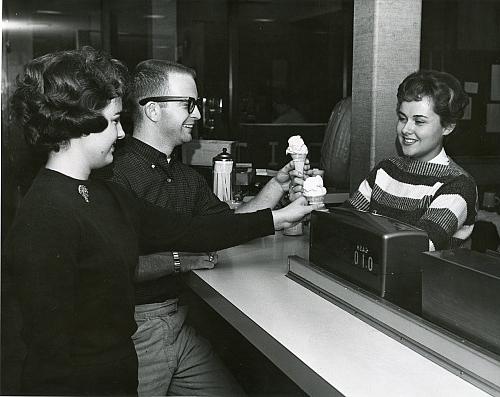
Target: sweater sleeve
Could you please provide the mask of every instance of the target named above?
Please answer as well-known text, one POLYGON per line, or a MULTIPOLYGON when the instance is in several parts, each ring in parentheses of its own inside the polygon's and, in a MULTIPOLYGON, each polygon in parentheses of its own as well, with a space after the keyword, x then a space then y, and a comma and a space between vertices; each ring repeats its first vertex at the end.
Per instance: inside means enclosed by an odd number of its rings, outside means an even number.
POLYGON ((379 166, 378 166, 371 170, 367 177, 361 182, 358 188, 349 198, 344 205, 349 208, 353 208, 357 210, 364 211, 368 211, 370 206, 372 191, 375 183, 376 175, 379 166))
POLYGON ((25 363, 24 371, 29 374, 36 374, 24 380, 24 384, 31 392, 43 394, 47 390, 59 394, 69 394, 73 392, 70 383, 72 371, 71 344, 71 332, 74 316, 75 272, 79 235, 79 229, 75 220, 52 208, 39 207, 20 217, 7 237, 5 244, 5 257, 9 272, 14 282, 23 317, 23 335, 27 345, 28 359, 25 363))
POLYGON ((447 249, 459 246, 471 235, 477 211, 477 191, 474 181, 466 175, 461 175, 445 183, 436 193, 431 203, 418 222, 417 226, 423 229, 428 233, 431 244, 429 249, 447 249))
POLYGON ((122 207, 123 215, 129 219, 136 231, 138 238, 140 255, 171 250, 193 252, 205 252, 223 249, 249 241, 256 238, 274 234, 274 224, 272 212, 268 209, 246 214, 227 213, 194 217, 154 205, 143 199, 137 198, 121 186, 113 183, 103 181, 111 190, 117 200, 117 204, 122 207))
POLYGON ((243 243, 259 237, 274 234, 274 226, 272 214, 269 209, 246 214, 238 214, 228 213, 213 215, 192 217, 154 206, 142 200, 137 200, 140 202, 139 209, 139 221, 138 225, 139 245, 142 254, 168 250, 172 250, 196 252, 205 252, 223 249, 243 243))

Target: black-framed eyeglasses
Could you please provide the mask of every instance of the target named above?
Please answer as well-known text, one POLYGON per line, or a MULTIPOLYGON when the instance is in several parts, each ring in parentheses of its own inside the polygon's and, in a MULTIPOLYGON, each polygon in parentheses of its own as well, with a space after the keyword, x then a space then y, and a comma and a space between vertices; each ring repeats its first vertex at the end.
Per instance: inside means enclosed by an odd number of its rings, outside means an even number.
POLYGON ((202 98, 197 99, 192 97, 170 96, 157 96, 155 97, 147 97, 139 100, 138 103, 142 106, 146 105, 149 102, 186 102, 188 106, 188 111, 190 115, 194 111, 196 105, 201 109, 201 104, 202 98))

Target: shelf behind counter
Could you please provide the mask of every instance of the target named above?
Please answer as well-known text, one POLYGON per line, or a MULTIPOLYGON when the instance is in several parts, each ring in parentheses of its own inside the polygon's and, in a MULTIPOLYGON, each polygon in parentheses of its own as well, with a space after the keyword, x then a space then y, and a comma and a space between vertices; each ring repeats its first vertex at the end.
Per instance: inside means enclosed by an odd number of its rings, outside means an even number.
POLYGON ((188 285, 226 320, 263 353, 310 396, 332 396, 336 395, 355 396, 485 396, 487 393, 364 321, 325 299, 286 276, 288 269, 288 256, 295 255, 308 259, 308 235, 290 237, 278 232, 274 235, 219 252, 219 262, 215 269, 194 271, 187 278, 188 285))

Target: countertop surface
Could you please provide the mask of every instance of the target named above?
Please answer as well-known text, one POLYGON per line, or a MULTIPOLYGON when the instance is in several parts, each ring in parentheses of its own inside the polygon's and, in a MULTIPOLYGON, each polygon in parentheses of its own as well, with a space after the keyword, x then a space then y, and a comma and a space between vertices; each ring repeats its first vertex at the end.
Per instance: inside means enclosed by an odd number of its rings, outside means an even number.
POLYGON ((314 386, 310 376, 300 374, 300 368, 307 368, 315 379, 322 379, 335 390, 347 396, 483 396, 487 394, 453 373, 440 366, 287 277, 287 256, 297 255, 307 259, 308 247, 308 236, 284 236, 278 231, 277 234, 219 252, 219 262, 215 269, 195 271, 188 279, 189 285, 309 394, 318 395, 314 386))

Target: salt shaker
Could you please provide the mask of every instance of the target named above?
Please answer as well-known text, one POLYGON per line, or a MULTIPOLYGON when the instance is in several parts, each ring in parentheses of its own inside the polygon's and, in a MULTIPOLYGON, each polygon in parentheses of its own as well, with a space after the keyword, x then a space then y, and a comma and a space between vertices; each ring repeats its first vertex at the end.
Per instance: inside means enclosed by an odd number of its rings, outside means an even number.
POLYGON ((234 172, 233 171, 233 159, 230 153, 227 152, 227 148, 223 148, 222 152, 213 158, 213 190, 215 195, 222 201, 230 203, 232 201, 234 172))

